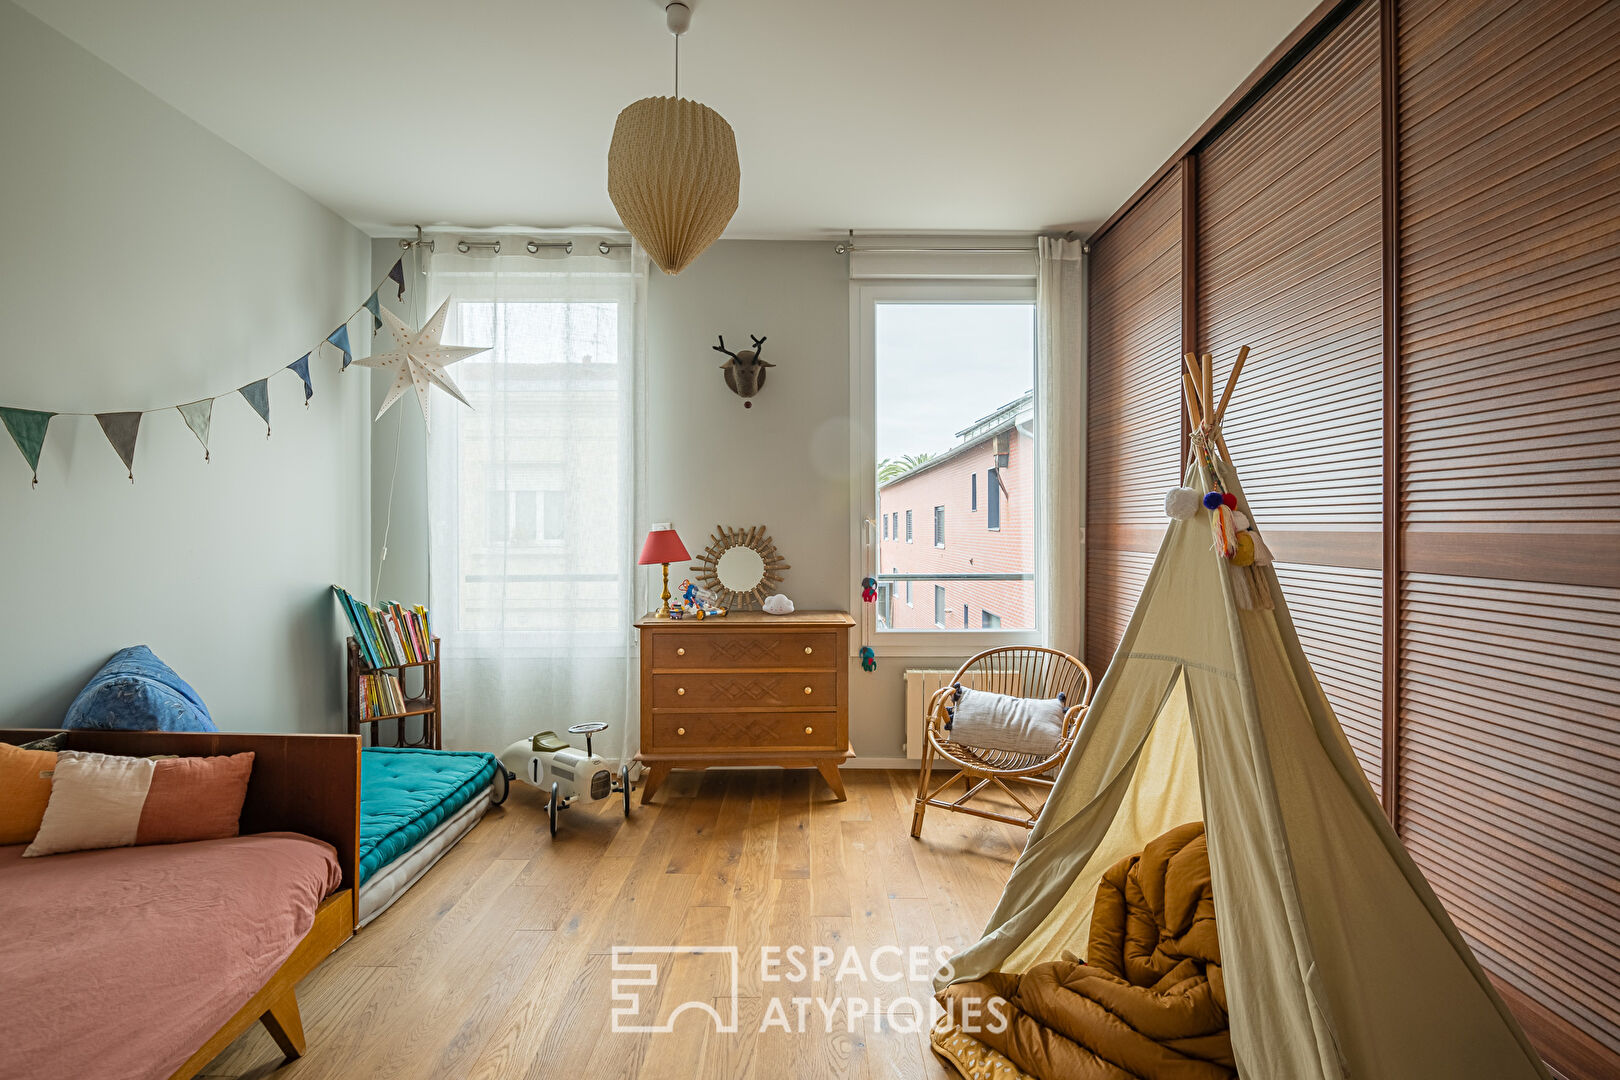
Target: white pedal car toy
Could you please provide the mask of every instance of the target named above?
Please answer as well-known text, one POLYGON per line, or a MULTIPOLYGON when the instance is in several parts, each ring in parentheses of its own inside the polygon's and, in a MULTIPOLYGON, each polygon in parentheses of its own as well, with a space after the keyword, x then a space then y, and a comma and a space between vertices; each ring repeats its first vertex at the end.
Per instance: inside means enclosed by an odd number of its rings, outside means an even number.
POLYGON ((629 816, 631 808, 631 786, 628 763, 620 767, 616 779, 608 761, 592 753, 591 736, 608 728, 604 721, 575 724, 567 729, 570 734, 585 734, 587 746, 582 752, 548 730, 512 744, 500 756, 509 780, 516 779, 549 792, 548 811, 551 836, 556 836, 558 813, 580 798, 590 802, 598 802, 622 793, 625 817, 629 816))

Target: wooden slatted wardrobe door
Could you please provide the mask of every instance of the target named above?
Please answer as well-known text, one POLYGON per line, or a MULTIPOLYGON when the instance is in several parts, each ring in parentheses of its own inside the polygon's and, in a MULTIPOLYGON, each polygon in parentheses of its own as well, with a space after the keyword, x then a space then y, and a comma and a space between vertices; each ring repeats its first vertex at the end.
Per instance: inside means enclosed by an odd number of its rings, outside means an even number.
POLYGON ((1197 236, 1198 346, 1217 357, 1217 387, 1242 344, 1252 347, 1223 430, 1259 525, 1279 560, 1278 573, 1305 650, 1374 789, 1382 790, 1382 613, 1381 548, 1383 470, 1382 219, 1378 4, 1366 0, 1250 110, 1206 146, 1199 154, 1197 236))
POLYGON ((1177 167, 1091 247, 1088 298, 1087 511, 1085 662, 1099 678, 1106 668, 1135 607, 1165 530, 1164 494, 1179 481, 1181 427, 1179 385, 1181 329, 1181 170, 1177 167))
POLYGON ((1405 551, 1400 602, 1399 825, 1406 844, 1489 970, 1522 1000, 1520 1014, 1551 1061, 1573 1077, 1620 1076, 1620 537, 1620 56, 1620 4, 1598 0, 1413 0, 1399 4, 1401 533, 1405 551))

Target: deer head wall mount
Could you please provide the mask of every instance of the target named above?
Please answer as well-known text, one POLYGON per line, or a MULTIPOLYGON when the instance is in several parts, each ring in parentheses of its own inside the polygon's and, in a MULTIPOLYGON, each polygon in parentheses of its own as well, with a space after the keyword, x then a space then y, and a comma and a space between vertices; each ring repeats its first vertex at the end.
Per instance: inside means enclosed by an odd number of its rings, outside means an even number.
POLYGON ((718 345, 711 348, 727 355, 729 359, 721 365, 727 386, 743 399, 745 408, 751 408, 752 402, 748 400, 757 394, 766 381, 767 369, 776 366, 759 358, 762 347, 767 338, 751 336, 754 348, 734 352, 726 348, 721 334, 718 345))

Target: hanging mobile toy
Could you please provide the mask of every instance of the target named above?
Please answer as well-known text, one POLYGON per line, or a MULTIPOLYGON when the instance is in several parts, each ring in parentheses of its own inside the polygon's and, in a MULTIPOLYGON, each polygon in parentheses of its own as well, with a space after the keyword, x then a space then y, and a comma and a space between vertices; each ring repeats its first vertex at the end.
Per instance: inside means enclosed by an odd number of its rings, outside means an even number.
POLYGON ((875 578, 871 577, 867 577, 862 579, 862 598, 864 602, 869 603, 875 602, 877 595, 877 582, 875 578))
POLYGON ((860 653, 862 670, 869 672, 875 671, 877 667, 876 655, 873 648, 869 646, 863 646, 860 653))

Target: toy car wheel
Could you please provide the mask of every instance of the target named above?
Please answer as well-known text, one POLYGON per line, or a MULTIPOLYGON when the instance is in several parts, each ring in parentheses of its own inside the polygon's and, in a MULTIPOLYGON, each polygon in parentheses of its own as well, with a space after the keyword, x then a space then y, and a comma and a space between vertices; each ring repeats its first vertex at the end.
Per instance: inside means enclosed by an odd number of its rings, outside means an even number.
POLYGON ((624 804, 624 817, 629 818, 631 811, 631 785, 629 768, 628 764, 621 765, 620 775, 624 804))
POLYGON ((554 838, 557 832, 557 823, 560 804, 559 784, 555 780, 551 786, 550 798, 548 804, 548 813, 550 834, 554 838))
POLYGON ((495 775, 492 779, 492 795, 491 804, 498 806, 504 804, 510 793, 510 783, 516 774, 500 766, 497 766, 495 775), (493 795, 498 789, 498 798, 493 795))

